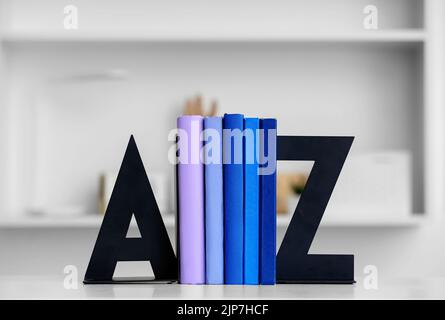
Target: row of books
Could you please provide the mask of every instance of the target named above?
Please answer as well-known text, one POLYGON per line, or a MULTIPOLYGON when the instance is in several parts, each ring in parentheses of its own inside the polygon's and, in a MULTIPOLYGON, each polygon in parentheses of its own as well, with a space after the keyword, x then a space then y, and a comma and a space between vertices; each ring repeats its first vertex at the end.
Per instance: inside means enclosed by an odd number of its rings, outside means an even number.
POLYGON ((180 283, 189 284, 274 284, 276 269, 276 133, 277 123, 275 119, 244 118, 242 114, 227 114, 222 117, 182 116, 177 119, 178 135, 178 231, 179 243, 178 250, 180 283))

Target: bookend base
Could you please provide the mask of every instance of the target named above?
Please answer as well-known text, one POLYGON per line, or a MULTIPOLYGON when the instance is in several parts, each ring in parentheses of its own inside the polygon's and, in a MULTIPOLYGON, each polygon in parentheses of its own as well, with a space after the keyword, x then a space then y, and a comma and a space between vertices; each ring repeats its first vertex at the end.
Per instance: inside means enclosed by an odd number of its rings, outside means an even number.
POLYGON ((277 280, 277 284, 285 284, 283 285, 290 284, 323 284, 342 285, 349 285, 354 284, 357 282, 354 280, 322 280, 324 281, 318 280, 291 280, 287 281, 283 280, 279 280, 278 282, 277 280))
POLYGON ((179 282, 178 281, 174 279, 168 280, 160 280, 152 278, 147 278, 131 277, 127 278, 121 277, 123 278, 114 278, 111 280, 84 280, 83 283, 84 285, 105 284, 176 284, 179 282))

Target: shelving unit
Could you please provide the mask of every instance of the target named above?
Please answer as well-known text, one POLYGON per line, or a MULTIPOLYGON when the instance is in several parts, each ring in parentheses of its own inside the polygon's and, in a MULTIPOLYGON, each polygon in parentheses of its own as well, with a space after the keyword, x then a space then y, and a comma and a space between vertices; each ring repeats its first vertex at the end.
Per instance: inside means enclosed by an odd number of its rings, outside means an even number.
MULTIPOLYGON (((286 2, 287 6, 259 4, 253 12, 242 6, 239 15, 231 15, 224 4, 218 4, 216 9, 201 6, 180 23, 170 24, 185 7, 177 2, 178 13, 163 3, 150 12, 138 10, 142 3, 136 1, 132 13, 120 9, 121 4, 112 4, 107 15, 86 1, 77 1, 80 7, 86 7, 80 28, 75 31, 63 31, 58 2, 46 0, 39 7, 20 1, 3 1, 3 24, 0 28, 0 68, 3 53, 7 74, 4 86, 11 93, 5 100, 0 118, 8 119, 6 176, 8 205, 1 212, 15 212, 11 217, 0 217, 0 227, 95 227, 99 225, 99 217, 71 219, 22 219, 22 212, 37 202, 54 198, 73 202, 86 200, 91 211, 92 202, 86 193, 94 191, 92 186, 82 189, 92 179, 76 181, 70 190, 63 191, 64 182, 82 176, 90 176, 102 165, 116 170, 130 127, 112 128, 123 117, 117 104, 128 105, 131 120, 146 164, 168 171, 161 159, 146 151, 149 144, 161 153, 167 152, 152 135, 166 133, 184 96, 198 90, 217 96, 228 112, 243 107, 246 113, 272 114, 280 120, 280 133, 307 134, 357 134, 353 152, 373 150, 406 149, 413 153, 414 211, 419 213, 405 219, 394 218, 352 217, 345 219, 325 217, 323 226, 347 227, 352 226, 394 227, 417 226, 424 220, 442 212, 445 189, 443 180, 445 157, 443 105, 445 101, 434 69, 440 66, 441 43, 430 36, 440 28, 437 0, 413 1, 376 1, 381 17, 379 30, 364 30, 362 25, 364 1, 315 1, 309 5, 298 2, 286 2), (88 88, 83 84, 54 84, 54 78, 121 68, 129 71, 128 79, 119 87, 112 82, 94 83, 88 88), (145 104, 157 106, 153 112, 167 120, 146 129, 142 116, 145 104), (74 159, 81 168, 62 175, 63 167, 52 160, 56 157, 67 165, 74 159), (76 157, 70 145, 76 146, 79 154, 94 154, 88 161, 76 157), (80 97, 81 89, 89 96, 91 106, 80 97), (99 148, 75 144, 91 140, 99 148), (88 119, 75 116, 75 108, 81 109, 88 119), (20 96, 23 90, 33 91, 29 97, 20 96), (336 17, 332 19, 330 6, 335 6, 336 17), (110 18, 115 16, 120 12, 118 25, 110 18), (37 108, 44 115, 34 120, 37 108), (327 8, 319 13, 320 2, 327 8), (296 124, 288 119, 303 119, 296 124), (328 108, 330 104, 336 105, 336 111, 328 108), (270 104, 279 105, 270 112, 270 104), (63 137, 65 145, 54 137, 63 137), (103 132, 94 131, 99 124, 103 132), (230 17, 230 24, 221 23, 230 17)), ((278 226, 287 226, 286 218, 279 218, 278 226)), ((165 224, 172 226, 174 221, 168 217, 165 224)))

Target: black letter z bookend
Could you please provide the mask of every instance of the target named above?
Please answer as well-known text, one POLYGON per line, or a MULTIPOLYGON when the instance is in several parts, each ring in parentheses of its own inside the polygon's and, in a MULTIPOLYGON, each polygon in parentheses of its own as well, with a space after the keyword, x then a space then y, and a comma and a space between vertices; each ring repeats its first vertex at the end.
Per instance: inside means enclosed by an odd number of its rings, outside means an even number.
POLYGON ((309 250, 318 228, 353 141, 354 137, 315 137, 293 136, 279 136, 277 142, 277 160, 298 161, 314 161, 314 165, 285 235, 277 256, 277 283, 354 283, 354 255, 340 255, 308 254, 309 250))
POLYGON ((178 280, 177 261, 164 224, 133 136, 131 136, 100 230, 84 279, 84 284, 134 282, 138 281, 138 279, 121 281, 112 278, 118 261, 150 261, 155 277, 155 281, 167 282, 178 280), (126 238, 127 233, 133 213, 138 225, 141 238, 126 238))

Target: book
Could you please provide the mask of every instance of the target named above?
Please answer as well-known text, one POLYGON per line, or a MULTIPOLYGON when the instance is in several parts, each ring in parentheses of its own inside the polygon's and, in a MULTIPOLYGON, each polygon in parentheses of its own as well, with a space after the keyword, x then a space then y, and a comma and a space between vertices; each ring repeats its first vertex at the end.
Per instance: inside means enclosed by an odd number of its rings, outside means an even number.
POLYGON ((177 119, 178 135, 178 197, 179 231, 179 266, 180 282, 187 284, 205 284, 205 256, 204 213, 204 166, 201 160, 200 153, 202 149, 202 145, 201 136, 203 128, 203 117, 199 116, 182 116, 177 119))
POLYGON ((264 132, 260 136, 260 146, 259 159, 261 171, 260 174, 260 284, 276 284, 276 139, 276 135, 277 123, 276 119, 260 119, 260 129, 264 132))
POLYGON ((225 284, 243 284, 243 222, 244 218, 243 211, 243 203, 244 199, 243 190, 244 186, 243 181, 243 138, 244 117, 240 114, 225 114, 223 120, 223 178, 224 200, 224 239, 225 243, 224 262, 225 284))
POLYGON ((204 119, 204 147, 205 171, 205 220, 206 282, 208 284, 224 284, 224 222, 223 199, 223 180, 222 147, 222 117, 209 117, 204 119))
POLYGON ((259 126, 259 118, 245 118, 244 121, 244 283, 254 285, 259 283, 259 181, 257 151, 257 137, 259 126))

